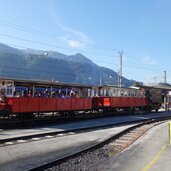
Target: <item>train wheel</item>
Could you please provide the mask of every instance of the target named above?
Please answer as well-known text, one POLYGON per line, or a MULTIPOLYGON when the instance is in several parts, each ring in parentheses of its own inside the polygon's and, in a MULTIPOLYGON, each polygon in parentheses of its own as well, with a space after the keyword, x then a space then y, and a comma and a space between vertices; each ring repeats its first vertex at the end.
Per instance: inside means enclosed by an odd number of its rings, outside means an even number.
POLYGON ((157 109, 159 108, 155 109, 156 114, 157 113, 159 109, 157 109))
POLYGON ((18 113, 17 116, 18 119, 34 119, 35 115, 32 113, 18 113))
POLYGON ((75 113, 74 111, 70 111, 69 112, 68 111, 69 117, 74 118, 76 114, 75 113))

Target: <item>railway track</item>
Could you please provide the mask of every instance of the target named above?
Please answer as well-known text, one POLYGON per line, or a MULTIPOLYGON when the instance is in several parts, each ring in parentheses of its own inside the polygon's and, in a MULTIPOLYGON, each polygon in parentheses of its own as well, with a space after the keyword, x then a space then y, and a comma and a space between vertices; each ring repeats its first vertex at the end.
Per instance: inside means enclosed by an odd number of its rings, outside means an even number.
POLYGON ((64 157, 57 160, 52 161, 40 166, 29 169, 29 171, 45 170, 50 171, 58 171, 63 170, 67 171, 78 170, 87 170, 96 165, 100 162, 117 154, 122 151, 134 142, 148 130, 153 127, 157 125, 162 123, 169 118, 163 118, 161 119, 152 119, 135 125, 127 129, 108 139, 95 145, 93 145, 89 147, 83 151, 80 151, 71 155, 65 156, 64 157))
MULTIPOLYGON (((135 115, 140 114, 143 112, 139 111, 133 113, 129 111, 127 112, 121 112, 123 111, 117 112, 104 112, 100 111, 102 112, 88 113, 84 113, 76 115, 70 116, 60 116, 57 114, 51 115, 53 114, 48 115, 38 116, 32 119, 27 119, 9 118, 0 118, 0 128, 3 129, 14 129, 23 128, 27 128, 39 125, 49 124, 54 123, 59 123, 76 121, 92 119, 107 117, 122 116, 128 116, 133 114, 135 115)), ((154 113, 156 112, 152 112, 150 113, 154 113)), ((162 112, 157 112, 160 113, 162 112)))
MULTIPOLYGON (((0 118, 0 129, 13 129, 24 128, 28 128, 40 125, 44 125, 56 123, 69 123, 69 122, 85 120, 92 119, 109 117, 126 116, 133 115, 132 113, 128 112, 107 112, 103 113, 102 112, 98 113, 93 113, 77 115, 73 116, 74 117, 64 116, 63 117, 61 116, 53 115, 41 117, 37 117, 33 119, 24 119, 20 120, 16 118, 8 118, 4 119, 0 118)), ((138 111, 140 112, 134 113, 135 116, 142 113, 142 112, 138 111)), ((154 113, 156 112, 151 112, 151 114, 154 113)), ((161 113, 163 112, 158 112, 158 114, 161 113)), ((149 115, 148 113, 147 115, 149 115)))
MULTIPOLYGON (((27 134, 27 132, 20 134, 17 136, 18 133, 10 136, 1 137, 0 142, 0 147, 4 146, 17 144, 22 143, 26 143, 28 142, 41 140, 46 139, 55 138, 63 136, 71 135, 72 134, 76 134, 84 132, 90 132, 99 129, 106 129, 127 124, 131 124, 143 122, 146 120, 150 120, 153 118, 146 119, 148 118, 141 119, 141 115, 139 119, 131 120, 127 120, 120 122, 112 122, 100 123, 99 125, 97 121, 96 126, 92 125, 94 124, 82 125, 78 127, 72 128, 71 125, 68 129, 64 130, 62 130, 66 128, 64 127, 55 131, 56 130, 50 130, 44 131, 39 133, 35 131, 33 133, 27 134)), ((2 132, 0 133, 5 135, 9 133, 5 131, 6 132, 0 131, 2 132)), ((170 118, 169 116, 165 116, 166 119, 170 118)))
POLYGON ((94 126, 90 126, 82 128, 76 128, 63 131, 54 131, 42 133, 36 133, 32 135, 27 135, 15 137, 9 138, 0 139, 0 147, 5 146, 13 145, 22 143, 26 143, 30 142, 35 141, 46 139, 55 138, 77 134, 85 132, 89 132, 94 131, 100 129, 106 129, 114 127, 122 126, 126 124, 136 124, 142 122, 142 120, 138 120, 140 121, 131 121, 128 123, 127 121, 125 122, 116 123, 100 125, 94 126))

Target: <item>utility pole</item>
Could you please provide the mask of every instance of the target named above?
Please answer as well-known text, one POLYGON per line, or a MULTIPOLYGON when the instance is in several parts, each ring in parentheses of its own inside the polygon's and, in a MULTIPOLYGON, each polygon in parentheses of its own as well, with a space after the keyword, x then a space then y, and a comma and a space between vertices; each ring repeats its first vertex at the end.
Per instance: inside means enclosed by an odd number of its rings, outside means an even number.
MULTIPOLYGON (((164 97, 164 101, 165 111, 168 111, 169 109, 169 102, 168 93, 169 92, 165 93, 164 97)), ((164 71, 164 80, 163 80, 166 85, 167 82, 167 78, 166 71, 164 71)))
POLYGON ((157 77, 154 77, 155 83, 156 85, 156 81, 157 77))
POLYGON ((122 87, 122 59, 123 51, 119 52, 117 53, 119 53, 120 61, 119 69, 118 74, 118 87, 122 87))
POLYGON ((154 81, 155 85, 157 83, 157 79, 158 79, 161 78, 160 79, 164 77, 154 77, 153 76, 155 83, 154 81))
POLYGON ((100 81, 99 79, 100 83, 100 86, 102 86, 102 77, 100 75, 100 81))
POLYGON ((164 70, 164 82, 166 85, 167 81, 166 70, 165 72, 164 70))

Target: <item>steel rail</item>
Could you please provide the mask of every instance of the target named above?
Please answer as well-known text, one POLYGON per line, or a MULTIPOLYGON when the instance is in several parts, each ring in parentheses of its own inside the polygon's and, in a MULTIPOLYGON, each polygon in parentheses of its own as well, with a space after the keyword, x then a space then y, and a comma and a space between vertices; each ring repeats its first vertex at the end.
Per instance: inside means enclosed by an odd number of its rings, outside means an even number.
MULTIPOLYGON (((46 136, 54 136, 51 138, 57 137, 59 134, 60 136, 61 137, 60 133, 61 134, 65 134, 62 136, 70 135, 71 132, 74 133, 91 132, 90 131, 98 130, 100 128, 106 129, 118 126, 122 126, 126 124, 134 124, 139 123, 144 121, 144 119, 140 119, 142 120, 134 121, 129 121, 128 123, 128 121, 116 123, 108 124, 93 126, 86 127, 80 128, 70 129, 63 131, 54 131, 43 133, 36 134, 30 135, 21 136, 15 137, 10 138, 0 139, 0 146, 9 145, 13 145, 18 143, 20 143, 16 141, 23 140, 28 140, 30 143, 31 139, 33 142, 34 141, 36 140, 32 140, 32 139, 36 138, 40 138, 41 139, 46 138, 46 136), (14 142, 14 144, 6 144, 4 143, 9 143, 7 142, 14 142)), ((146 120, 148 120, 147 118, 146 120)))
POLYGON ((118 126, 122 126, 127 124, 137 124, 141 122, 150 121, 154 119, 158 119, 162 118, 163 119, 171 119, 171 116, 167 117, 151 118, 150 119, 144 118, 146 119, 141 119, 134 121, 126 121, 117 123, 107 124, 102 124, 94 126, 90 126, 81 128, 67 129, 69 130, 59 131, 53 131, 42 133, 35 133, 31 135, 27 135, 15 137, 9 138, 0 139, 0 146, 14 145, 14 144, 30 142, 35 140, 37 137, 37 140, 45 139, 48 136, 53 136, 52 138, 59 136, 61 137, 60 133, 61 135, 62 133, 64 137, 65 136, 70 135, 71 131, 72 133, 76 133, 89 132, 93 130, 97 130, 97 129, 101 128, 105 129, 114 127, 118 126), (23 141, 24 139, 25 141, 25 142, 23 141))

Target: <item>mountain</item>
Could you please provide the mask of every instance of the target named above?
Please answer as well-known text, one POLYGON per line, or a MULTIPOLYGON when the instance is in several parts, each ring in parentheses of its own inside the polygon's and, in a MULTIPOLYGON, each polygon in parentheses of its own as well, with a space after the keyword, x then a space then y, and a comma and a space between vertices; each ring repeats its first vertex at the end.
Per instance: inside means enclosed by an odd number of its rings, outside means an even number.
POLYGON ((3 52, 5 53, 16 54, 23 54, 21 50, 8 46, 4 44, 0 43, 0 53, 4 53, 3 52))
MULTIPOLYGON (((16 78, 21 79, 35 79, 52 80, 61 82, 72 83, 86 84, 93 85, 117 85, 118 76, 116 72, 110 69, 104 67, 100 67, 84 56, 82 54, 78 53, 74 55, 65 55, 61 53, 53 51, 45 51, 30 49, 23 50, 17 49, 0 43, 0 77, 16 78)), ((123 83, 126 87, 131 85, 136 81, 132 80, 129 80, 123 77, 123 83)))

